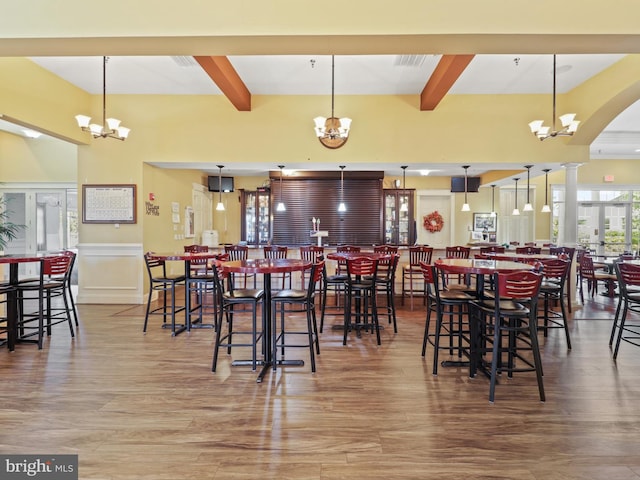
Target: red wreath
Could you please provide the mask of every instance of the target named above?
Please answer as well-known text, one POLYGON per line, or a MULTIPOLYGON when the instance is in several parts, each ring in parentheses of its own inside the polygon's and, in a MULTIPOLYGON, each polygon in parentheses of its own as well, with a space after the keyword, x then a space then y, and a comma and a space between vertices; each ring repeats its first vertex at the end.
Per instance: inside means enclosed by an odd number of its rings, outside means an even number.
POLYGON ((423 225, 426 230, 432 233, 441 231, 443 227, 444 223, 443 218, 438 211, 435 211, 423 217, 423 225))

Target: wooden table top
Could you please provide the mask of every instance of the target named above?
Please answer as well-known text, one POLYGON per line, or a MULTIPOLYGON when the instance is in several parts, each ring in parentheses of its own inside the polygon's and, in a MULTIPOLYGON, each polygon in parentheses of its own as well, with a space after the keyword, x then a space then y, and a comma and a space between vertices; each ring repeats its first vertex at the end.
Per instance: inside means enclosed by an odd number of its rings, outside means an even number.
POLYGON ((433 263, 439 268, 450 273, 489 275, 495 273, 509 273, 518 271, 531 270, 535 267, 525 263, 509 261, 484 259, 438 259, 433 263))

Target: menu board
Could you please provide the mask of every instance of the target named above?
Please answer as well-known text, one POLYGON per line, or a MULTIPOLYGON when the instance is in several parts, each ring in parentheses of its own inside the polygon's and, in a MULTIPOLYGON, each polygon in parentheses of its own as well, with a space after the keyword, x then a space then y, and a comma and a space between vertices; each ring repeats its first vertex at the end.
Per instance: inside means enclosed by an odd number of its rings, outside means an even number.
POLYGON ((116 184, 88 185, 83 185, 83 223, 136 223, 136 184, 116 184))

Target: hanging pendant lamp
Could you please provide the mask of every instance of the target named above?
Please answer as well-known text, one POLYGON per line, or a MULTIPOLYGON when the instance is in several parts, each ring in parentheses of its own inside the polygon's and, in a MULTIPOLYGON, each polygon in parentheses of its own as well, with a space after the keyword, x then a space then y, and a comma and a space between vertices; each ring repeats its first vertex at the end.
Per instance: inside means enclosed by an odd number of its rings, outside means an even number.
POLYGON ((219 184, 218 188, 219 192, 219 201, 216 207, 217 212, 218 211, 224 211, 225 207, 222 201, 222 171, 223 165, 217 165, 219 169, 219 184))
POLYGON ((559 117, 563 128, 556 130, 556 56, 554 53, 553 58, 553 100, 552 127, 544 126, 544 120, 537 120, 533 121, 528 124, 533 134, 542 141, 548 138, 552 138, 560 136, 573 136, 577 129, 580 122, 575 120, 576 113, 571 113, 565 114, 559 117))
POLYGON ((345 206, 344 199, 344 170, 345 166, 343 165, 338 167, 341 169, 340 194, 340 202, 338 208, 338 212, 342 213, 347 211, 346 204, 345 206))
POLYGON ((551 211, 548 200, 548 172, 552 169, 542 169, 545 174, 545 203, 542 208, 541 211, 543 213, 550 213, 551 211))
POLYGON ((347 141, 352 120, 346 117, 337 119, 334 115, 334 93, 335 89, 334 82, 334 74, 335 68, 334 57, 332 54, 331 99, 331 117, 327 118, 321 116, 314 118, 315 128, 315 132, 322 145, 331 149, 336 149, 342 147, 347 141))
POLYGON ((495 204, 495 189, 496 185, 494 184, 495 185, 491 185, 492 191, 492 205, 490 215, 492 217, 496 217, 495 204))
POLYGON ((461 209, 461 211, 465 212, 470 211, 470 206, 469 206, 467 197, 468 193, 468 180, 467 171, 469 167, 469 165, 467 165, 462 167, 465 171, 465 182, 464 199, 464 203, 461 209))
POLYGON ((532 211, 533 209, 532 205, 530 202, 530 169, 531 169, 533 165, 526 165, 525 167, 527 170, 527 201, 523 208, 523 211, 532 211))
POLYGON ((279 201, 277 205, 276 210, 278 212, 282 212, 286 211, 286 207, 282 200, 283 178, 283 173, 284 165, 279 165, 280 173, 280 184, 279 201))
POLYGON ((402 199, 402 203, 400 209, 401 212, 408 212, 408 200, 406 197, 406 169, 408 166, 404 165, 406 166, 401 166, 401 167, 403 171, 403 186, 402 199))
POLYGON ((91 117, 84 115, 76 115, 76 120, 81 130, 90 132, 93 138, 112 138, 124 141, 128 136, 130 129, 120 125, 121 121, 115 118, 106 118, 106 68, 108 57, 103 56, 103 85, 102 108, 102 125, 90 123, 91 117))
POLYGON ((515 184, 515 197, 514 195, 515 201, 515 207, 512 213, 513 216, 519 216, 520 212, 518 208, 518 184, 519 178, 514 178, 515 184))

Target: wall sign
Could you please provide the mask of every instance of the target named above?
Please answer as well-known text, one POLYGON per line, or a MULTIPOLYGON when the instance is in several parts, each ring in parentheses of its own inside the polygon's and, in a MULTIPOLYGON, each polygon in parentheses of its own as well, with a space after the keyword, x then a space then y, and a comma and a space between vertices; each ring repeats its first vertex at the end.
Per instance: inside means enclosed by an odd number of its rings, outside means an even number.
POLYGON ((103 223, 132 224, 136 223, 136 184, 106 184, 100 185, 96 184, 92 185, 87 184, 82 186, 83 200, 82 218, 83 223, 93 223, 98 224, 103 223))

